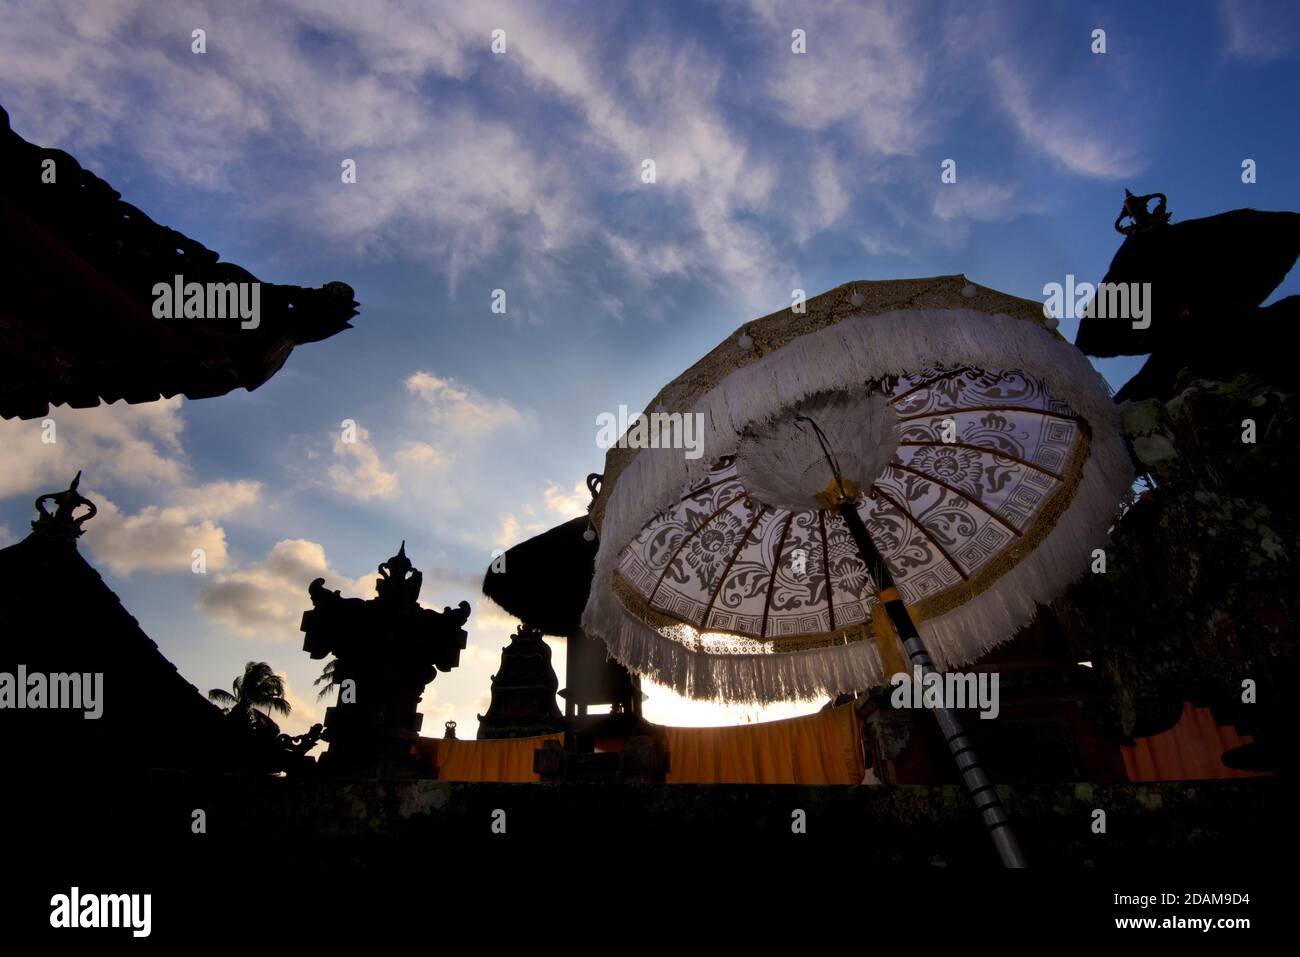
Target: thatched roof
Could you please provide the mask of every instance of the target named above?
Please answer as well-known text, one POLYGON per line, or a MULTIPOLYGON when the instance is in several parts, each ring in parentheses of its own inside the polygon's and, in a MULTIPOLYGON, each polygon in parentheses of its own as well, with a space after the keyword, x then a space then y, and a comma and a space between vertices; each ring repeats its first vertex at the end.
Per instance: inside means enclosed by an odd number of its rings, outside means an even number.
POLYGON ((569 636, 578 630, 591 585, 598 542, 585 540, 583 535, 588 526, 588 519, 582 515, 512 547, 504 553, 504 572, 493 572, 491 565, 484 579, 483 592, 509 613, 551 635, 569 636))
POLYGON ((143 768, 223 768, 235 743, 220 710, 178 672, 77 548, 72 536, 53 536, 34 529, 24 540, 0 550, 0 673, 15 675, 21 665, 28 674, 102 674, 102 716, 86 721, 81 710, 10 711, 0 723, 0 745, 13 768, 54 766, 71 775, 91 767, 124 770, 143 768))

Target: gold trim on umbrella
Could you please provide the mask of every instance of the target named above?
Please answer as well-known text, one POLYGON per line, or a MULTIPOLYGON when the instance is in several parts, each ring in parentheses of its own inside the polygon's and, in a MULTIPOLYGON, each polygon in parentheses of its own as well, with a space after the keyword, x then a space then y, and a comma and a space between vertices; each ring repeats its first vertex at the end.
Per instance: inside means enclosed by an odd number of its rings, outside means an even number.
POLYGON ((1091 449, 1091 428, 1086 421, 1079 421, 1079 436, 1058 488, 1042 503, 1032 522, 1020 538, 1010 544, 968 581, 910 605, 919 621, 937 618, 981 594, 1037 547, 1053 529, 1072 501, 1081 482, 1083 468, 1091 449))
POLYGON ((898 417, 899 423, 924 418, 946 418, 958 413, 990 411, 1021 412, 1028 412, 1050 417, 1073 421, 1081 421, 1083 417, 1073 413, 1064 413, 1038 407, 1026 405, 1013 406, 1001 405, 986 405, 978 406, 945 408, 941 411, 915 413, 898 417))
MULTIPOLYGON (((1033 324, 1064 343, 1060 333, 1045 326, 1042 303, 1015 297, 970 282, 962 274, 918 279, 850 282, 805 301, 802 314, 789 307, 748 323, 689 368, 658 393, 647 406, 646 411, 683 412, 690 410, 697 401, 736 369, 772 353, 792 341, 855 316, 870 316, 916 309, 959 309, 993 315, 1004 315, 1033 324), (753 340, 746 354, 736 342, 743 333, 753 340)), ((621 473, 641 449, 616 445, 607 450, 602 486, 590 512, 593 524, 598 531, 602 528, 605 507, 621 473)))
MULTIPOLYGON (((754 650, 738 649, 732 652, 720 651, 715 653, 756 654, 799 652, 839 646, 872 638, 874 633, 870 630, 869 619, 841 629, 836 632, 818 632, 803 634, 772 636, 761 639, 750 634, 719 628, 712 628, 702 631, 696 625, 648 605, 644 596, 616 569, 611 578, 611 588, 626 609, 645 624, 659 631, 685 627, 696 633, 730 637, 736 639, 738 643, 754 646, 754 650)), ((684 642, 678 642, 689 650, 700 651, 684 642)))
MULTIPOLYGON (((1068 508, 1079 486, 1091 446, 1091 429, 1086 420, 1079 420, 1075 446, 1057 487, 1042 503, 1028 527, 1010 544, 968 578, 936 594, 909 604, 914 620, 921 622, 939 617, 984 592, 1040 544, 1068 508)), ((764 602, 763 624, 759 635, 717 627, 702 629, 696 624, 655 607, 616 569, 613 576, 613 587, 625 608, 646 624, 657 629, 689 628, 698 632, 706 629, 709 634, 729 636, 780 653, 813 650, 871 638, 870 620, 818 635, 767 636, 766 632, 774 582, 794 512, 790 512, 785 521, 764 602)), ((744 497, 743 493, 710 515, 709 520, 744 497)), ((983 452, 1005 457, 1002 453, 980 446, 983 452)), ((675 561, 681 549, 679 545, 668 565, 675 561)), ((827 570, 826 580, 828 591, 833 587, 827 570)), ((869 596, 860 599, 866 607, 872 600, 869 596)), ((656 589, 667 571, 666 567, 657 580, 656 589)), ((915 518, 900 508, 919 529, 915 518)), ((871 607, 873 618, 880 606, 871 607)), ((960 574, 962 569, 949 558, 960 574)))

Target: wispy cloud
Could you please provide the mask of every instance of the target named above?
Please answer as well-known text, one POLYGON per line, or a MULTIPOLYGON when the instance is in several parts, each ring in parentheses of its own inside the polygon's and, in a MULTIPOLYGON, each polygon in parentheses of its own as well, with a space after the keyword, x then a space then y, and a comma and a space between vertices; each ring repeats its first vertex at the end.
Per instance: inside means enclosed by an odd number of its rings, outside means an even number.
POLYGON ((333 437, 333 455, 339 460, 330 466, 327 473, 332 489, 337 493, 364 501, 374 498, 393 500, 397 498, 401 489, 398 475, 386 467, 378 453, 370 443, 370 434, 368 430, 358 425, 354 433, 346 437, 341 432, 333 437))
POLYGON ((324 547, 318 543, 301 539, 287 539, 276 543, 264 559, 212 576, 199 591, 197 605, 199 610, 239 635, 277 641, 300 640, 299 625, 303 611, 311 606, 306 587, 315 578, 325 578, 328 589, 342 591, 350 597, 374 597, 372 575, 350 580, 327 563, 324 547))
POLYGON ((87 478, 98 485, 113 480, 137 487, 175 487, 185 482, 187 467, 180 440, 184 425, 181 413, 182 399, 177 398, 139 405, 120 403, 85 409, 55 408, 42 420, 0 420, 0 441, 7 453, 0 458, 0 498, 31 490, 48 491, 63 488, 78 470, 85 470, 87 478))
POLYGON ((544 500, 546 508, 549 512, 563 519, 570 519, 585 513, 591 500, 590 493, 584 481, 580 480, 567 492, 554 482, 548 483, 544 493, 544 500))
POLYGON ((1225 27, 1225 53, 1229 56, 1258 61, 1269 61, 1294 54, 1300 47, 1300 12, 1293 3, 1264 0, 1220 0, 1218 10, 1225 27))
POLYGON ((1101 178, 1116 179, 1132 175, 1143 165, 1136 145, 1118 135, 1103 110, 1093 104, 1051 108, 1041 102, 1025 75, 1005 57, 997 57, 990 64, 995 86, 1003 108, 1025 141, 1076 174, 1101 178))
POLYGON ((457 436, 474 436, 483 435, 505 426, 519 423, 523 418, 521 412, 510 403, 502 399, 486 396, 460 384, 456 380, 422 371, 409 375, 405 381, 406 389, 419 400, 425 418, 439 430, 457 436))
POLYGON ((175 490, 168 494, 173 504, 145 506, 133 514, 126 514, 107 496, 89 488, 88 496, 98 507, 96 518, 85 526, 85 542, 97 561, 105 563, 115 574, 126 576, 138 571, 153 573, 191 572, 197 560, 209 571, 218 571, 226 567, 228 560, 226 534, 218 520, 252 507, 261 500, 260 482, 244 480, 236 482, 222 481, 175 490))
POLYGON ((858 148, 887 155, 913 152, 933 135, 930 118, 922 107, 928 79, 928 56, 918 34, 925 27, 920 18, 914 18, 906 5, 874 3, 815 2, 794 9, 772 0, 752 0, 742 5, 761 26, 765 53, 759 60, 759 71, 766 79, 766 91, 776 105, 781 118, 792 127, 815 131, 844 125, 858 148), (793 54, 791 33, 795 28, 805 31, 807 53, 793 54))
POLYGON ((959 219, 986 220, 1004 219, 1023 210, 1015 204, 1016 190, 1013 186, 958 179, 955 183, 941 185, 937 188, 932 208, 935 216, 944 221, 959 219))

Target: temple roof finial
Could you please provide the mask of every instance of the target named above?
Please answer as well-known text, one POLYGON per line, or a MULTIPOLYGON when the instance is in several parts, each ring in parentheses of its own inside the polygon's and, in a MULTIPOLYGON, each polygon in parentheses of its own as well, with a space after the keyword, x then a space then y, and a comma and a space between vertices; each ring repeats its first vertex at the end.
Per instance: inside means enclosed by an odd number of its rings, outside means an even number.
POLYGON ((379 564, 377 569, 381 577, 376 583, 376 591, 380 598, 393 599, 414 603, 418 597, 423 577, 405 554, 405 541, 403 540, 397 553, 386 561, 379 564))
POLYGON ((83 533, 82 525, 97 514, 97 507, 77 491, 82 473, 79 469, 66 491, 44 494, 36 499, 34 504, 39 516, 30 524, 34 531, 53 538, 74 541, 83 533), (56 503, 53 515, 45 507, 46 500, 56 503), (74 515, 76 509, 83 506, 90 510, 79 516, 74 515))
POLYGON ((1167 197, 1162 192, 1136 196, 1126 188, 1126 194, 1122 210, 1115 222, 1115 230, 1126 236, 1144 232, 1154 227, 1167 224, 1172 215, 1166 211, 1167 197), (1155 209, 1148 211, 1148 204, 1153 199, 1158 200, 1155 209), (1130 223, 1124 224, 1124 219, 1129 219, 1130 223))

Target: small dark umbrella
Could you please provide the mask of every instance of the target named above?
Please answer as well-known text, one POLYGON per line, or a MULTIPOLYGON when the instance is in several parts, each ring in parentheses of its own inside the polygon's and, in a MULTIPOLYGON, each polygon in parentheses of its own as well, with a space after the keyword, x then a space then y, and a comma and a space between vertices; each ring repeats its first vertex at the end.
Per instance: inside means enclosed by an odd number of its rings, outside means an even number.
MULTIPOLYGON (((579 516, 509 548, 492 562, 484 578, 483 593, 512 615, 547 634, 566 639, 566 688, 562 691, 568 716, 585 713, 587 705, 619 702, 633 714, 638 714, 642 697, 638 683, 621 664, 608 658, 604 644, 587 637, 580 622, 591 588, 598 543, 586 516, 579 516)), ((588 477, 588 485, 594 492, 599 483, 599 476, 588 477)))
POLYGON ((507 549, 490 567, 484 578, 483 593, 510 614, 553 636, 566 637, 581 629, 581 617, 590 590, 598 541, 584 539, 589 520, 582 515, 507 549))

